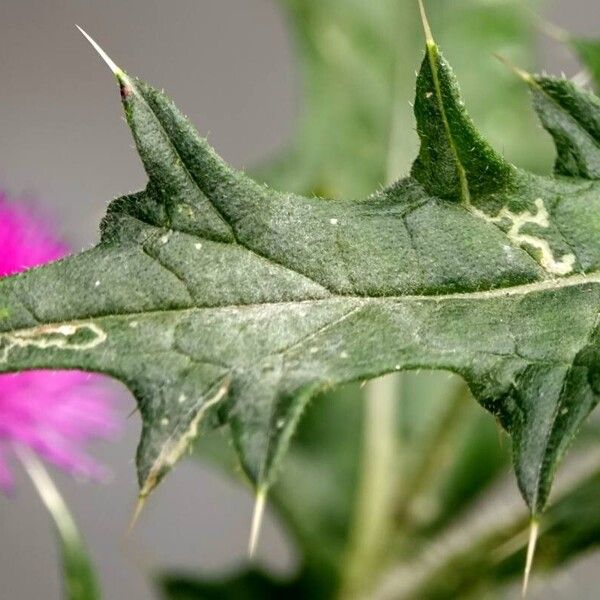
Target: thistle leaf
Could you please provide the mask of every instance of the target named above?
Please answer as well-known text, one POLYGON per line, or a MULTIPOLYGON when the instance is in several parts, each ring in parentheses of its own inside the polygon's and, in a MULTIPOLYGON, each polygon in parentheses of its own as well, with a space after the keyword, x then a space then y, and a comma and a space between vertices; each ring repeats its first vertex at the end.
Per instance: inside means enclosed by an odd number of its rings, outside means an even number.
MULTIPOLYGON (((144 191, 113 201, 103 224, 100 245, 71 258, 0 281, 0 373, 39 368, 75 368, 106 373, 124 382, 136 396, 144 425, 137 460, 142 495, 146 497, 201 431, 228 423, 243 467, 254 484, 266 494, 307 401, 320 390, 402 369, 447 369, 464 377, 478 402, 494 414, 512 437, 515 468, 522 493, 534 515, 544 510, 558 461, 598 399, 600 275, 599 190, 591 170, 569 168, 567 177, 538 177, 510 165, 481 138, 464 109, 453 73, 434 42, 430 39, 417 85, 415 112, 422 146, 411 176, 362 200, 331 201, 273 191, 226 165, 163 93, 117 70, 125 112, 150 182, 144 191)), ((541 117, 552 133, 560 129, 561 143, 587 157, 581 145, 582 122, 594 118, 590 99, 572 88, 574 102, 566 102, 552 119, 564 119, 562 130, 541 117)))

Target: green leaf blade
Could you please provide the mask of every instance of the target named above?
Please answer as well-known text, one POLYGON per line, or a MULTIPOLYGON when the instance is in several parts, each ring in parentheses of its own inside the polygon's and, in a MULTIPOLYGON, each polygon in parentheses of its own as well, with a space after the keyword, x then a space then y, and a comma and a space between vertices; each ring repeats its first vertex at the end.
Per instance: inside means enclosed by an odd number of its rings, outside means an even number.
POLYGON ((459 374, 468 382, 477 400, 499 418, 514 440, 514 461, 521 489, 533 513, 544 510, 557 461, 596 402, 597 322, 600 297, 598 219, 585 219, 585 212, 600 201, 595 182, 581 179, 552 179, 533 176, 506 163, 478 134, 463 107, 454 75, 431 41, 417 87, 416 116, 422 147, 411 177, 363 200, 333 201, 274 192, 229 167, 194 130, 165 95, 123 73, 118 74, 125 111, 150 181, 146 191, 114 201, 104 222, 102 243, 88 252, 0 282, 0 310, 9 316, 0 321, 0 372, 39 368, 79 368, 106 373, 123 381, 135 393, 144 423, 137 464, 142 496, 147 496, 181 455, 190 441, 206 429, 229 423, 244 470, 258 488, 270 487, 307 401, 318 391, 404 369, 447 369, 459 374))

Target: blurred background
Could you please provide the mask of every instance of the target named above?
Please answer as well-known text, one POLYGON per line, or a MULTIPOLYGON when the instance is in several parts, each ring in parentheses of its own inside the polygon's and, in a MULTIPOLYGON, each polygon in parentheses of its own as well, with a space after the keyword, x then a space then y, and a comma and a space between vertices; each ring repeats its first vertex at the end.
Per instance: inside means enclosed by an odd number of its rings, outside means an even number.
MULTIPOLYGON (((98 224, 110 199, 145 186, 145 177, 124 123, 114 79, 73 25, 82 25, 107 51, 117 63, 155 85, 166 89, 222 156, 238 167, 251 169, 267 162, 292 138, 301 108, 301 83, 293 42, 280 2, 266 0, 0 0, 0 188, 14 198, 34 198, 74 249, 87 248, 98 239, 98 224)), ((110 485, 82 485, 57 474, 57 480, 75 514, 100 575, 105 598, 135 600, 155 597, 150 572, 171 567, 221 574, 244 562, 253 500, 250 491, 206 462, 185 459, 153 496, 134 533, 126 540, 124 535, 137 493, 133 459, 139 433, 139 419, 135 416, 127 420, 126 430, 118 443, 98 445, 93 452, 114 471, 110 485)), ((47 516, 27 479, 19 473, 15 498, 0 497, 0 597, 8 600, 38 598, 53 600, 61 596, 54 535, 47 516)), ((597 598, 600 582, 598 554, 586 554, 533 593, 538 598, 597 598), (576 595, 569 591, 576 580, 576 595)), ((543 15, 571 32, 600 36, 600 14, 596 0, 549 0, 539 9, 543 15)), ((297 556, 274 512, 268 511, 257 559, 282 576, 293 571, 297 556)), ((465 87, 466 104, 477 103, 479 113, 488 78, 507 76, 491 56, 477 57, 477 62, 446 52, 461 81, 480 81, 465 87)), ((573 76, 581 69, 567 48, 539 32, 534 33, 534 62, 537 68, 573 76)), ((477 124, 517 163, 548 170, 552 161, 549 140, 539 131, 539 147, 532 156, 521 143, 504 147, 503 134, 483 119, 477 124)), ((400 77, 412 88, 421 53, 417 52, 402 57, 400 77)), ((406 149, 391 169, 405 174, 416 137, 412 128, 405 131, 406 149)), ((124 417, 135 403, 125 390, 114 385, 124 417)), ((402 24, 397 36, 421 35, 415 20, 402 24)), ((412 118, 407 96, 397 108, 408 123, 412 118)), ((443 37, 445 17, 442 9, 433 25, 443 37)), ((453 2, 447 2, 449 20, 453 2)))

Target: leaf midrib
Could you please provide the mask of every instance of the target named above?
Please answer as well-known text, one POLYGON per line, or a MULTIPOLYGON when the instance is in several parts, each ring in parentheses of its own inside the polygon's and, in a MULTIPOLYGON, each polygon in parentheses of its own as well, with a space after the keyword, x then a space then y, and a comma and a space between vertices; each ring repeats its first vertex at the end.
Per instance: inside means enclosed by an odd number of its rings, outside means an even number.
MULTIPOLYGON (((232 225, 228 222, 201 187, 196 179, 191 172, 180 153, 168 132, 163 125, 160 119, 144 95, 137 86, 132 84, 132 81, 128 75, 125 75, 126 80, 153 116, 158 128, 162 133, 167 143, 171 149, 178 162, 183 169, 189 181, 208 201, 213 208, 215 214, 230 231, 234 241, 237 243, 236 235, 232 225)), ((173 219, 169 213, 169 222, 173 219)), ((138 79, 134 78, 136 83, 138 79)))
POLYGON ((40 324, 33 327, 0 331, 0 336, 7 334, 14 335, 43 327, 66 324, 82 324, 92 319, 109 318, 120 318, 124 319, 154 315, 183 314, 204 311, 237 310, 252 310, 267 307, 327 304, 332 301, 349 300, 366 303, 432 302, 436 303, 455 300, 470 301, 488 300, 506 298, 594 284, 600 284, 600 271, 595 271, 589 274, 580 274, 558 279, 550 279, 521 285, 474 292, 461 292, 445 294, 390 296, 334 295, 324 298, 316 298, 299 300, 210 306, 196 306, 166 309, 155 309, 135 312, 98 314, 61 321, 40 321, 40 324))
POLYGON ((447 117, 440 84, 437 64, 436 59, 438 50, 436 44, 428 41, 426 46, 428 59, 430 65, 436 98, 450 147, 455 159, 457 169, 460 182, 461 194, 461 202, 470 213, 471 201, 468 179, 457 148, 455 143, 450 124, 447 117))

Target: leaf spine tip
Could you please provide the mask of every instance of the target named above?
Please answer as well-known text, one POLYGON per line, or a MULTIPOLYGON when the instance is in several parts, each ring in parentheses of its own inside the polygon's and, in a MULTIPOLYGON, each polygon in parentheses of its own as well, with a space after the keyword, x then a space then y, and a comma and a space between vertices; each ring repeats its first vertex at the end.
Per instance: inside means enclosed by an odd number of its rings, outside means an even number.
POLYGON ((77 28, 97 52, 110 69, 115 75, 118 79, 125 78, 125 74, 99 45, 89 34, 78 25, 76 24, 77 28))
POLYGON ((435 43, 427 16, 423 0, 418 0, 419 8, 422 24, 424 30, 426 42, 427 46, 435 46, 435 43))
POLYGON ((512 71, 520 78, 526 82, 530 84, 534 82, 534 78, 530 73, 519 67, 513 64, 509 59, 504 56, 497 53, 493 53, 493 56, 512 71))
POLYGON ((531 521, 530 525, 529 540, 527 550, 526 562, 524 572, 522 591, 522 598, 526 598, 528 592, 530 576, 532 568, 539 532, 539 521, 534 517, 531 521))
POLYGON ((138 498, 129 524, 126 531, 125 537, 128 537, 132 532, 135 527, 144 508, 147 500, 147 495, 140 494, 138 498))
POLYGON ((256 495, 251 527, 248 549, 248 556, 251 560, 254 557, 258 543, 264 515, 265 506, 266 504, 267 492, 266 488, 259 488, 256 495))

